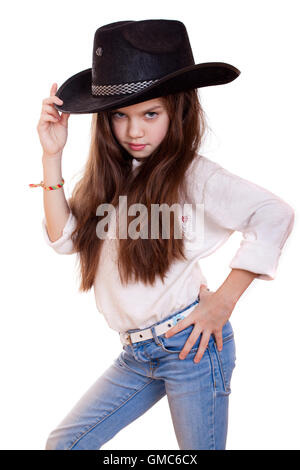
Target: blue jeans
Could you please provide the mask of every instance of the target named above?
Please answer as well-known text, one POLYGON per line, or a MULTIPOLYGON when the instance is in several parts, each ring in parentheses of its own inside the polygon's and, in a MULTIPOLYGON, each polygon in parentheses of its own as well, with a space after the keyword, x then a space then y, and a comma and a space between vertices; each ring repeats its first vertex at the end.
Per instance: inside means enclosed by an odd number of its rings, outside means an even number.
MULTIPOLYGON (((199 363, 193 363, 201 338, 201 334, 184 360, 179 359, 179 354, 193 329, 193 324, 169 338, 163 335, 157 336, 154 327, 199 302, 199 296, 192 304, 152 325, 151 328, 154 338, 123 346, 123 350, 110 367, 102 374, 57 427, 49 435, 46 445, 46 450, 98 450, 105 443, 114 437, 117 433, 142 415, 166 395, 179 448, 185 450, 225 450, 228 421, 228 405, 232 372, 235 366, 235 345, 233 329, 229 321, 223 326, 223 348, 221 352, 217 350, 214 336, 211 335, 207 349, 199 363)), ((140 331, 136 329, 128 332, 140 331)))

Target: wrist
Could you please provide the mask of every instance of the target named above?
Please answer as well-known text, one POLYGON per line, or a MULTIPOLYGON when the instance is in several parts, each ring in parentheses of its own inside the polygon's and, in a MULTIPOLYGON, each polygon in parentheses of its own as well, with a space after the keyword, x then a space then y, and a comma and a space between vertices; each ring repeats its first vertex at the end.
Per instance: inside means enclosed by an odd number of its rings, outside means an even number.
POLYGON ((62 152, 59 152, 55 154, 48 154, 44 152, 42 156, 42 163, 48 165, 52 163, 54 163, 61 162, 62 158, 62 152))
POLYGON ((42 160, 43 172, 46 173, 53 173, 58 174, 56 173, 61 173, 62 165, 62 157, 57 154, 58 155, 49 157, 43 155, 42 160))
POLYGON ((214 295, 218 298, 220 303, 221 303, 225 306, 230 308, 234 307, 239 299, 241 294, 234 289, 227 288, 229 287, 227 286, 220 286, 214 293, 214 295))
POLYGON ((46 186, 50 186, 57 185, 62 182, 62 171, 61 158, 57 157, 52 157, 48 159, 43 157, 43 181, 46 186))

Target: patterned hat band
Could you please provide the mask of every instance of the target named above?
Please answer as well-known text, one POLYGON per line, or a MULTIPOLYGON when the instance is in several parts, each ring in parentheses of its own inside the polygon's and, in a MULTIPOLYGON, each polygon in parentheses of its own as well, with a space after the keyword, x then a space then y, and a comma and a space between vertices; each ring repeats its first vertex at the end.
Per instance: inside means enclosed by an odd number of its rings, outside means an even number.
POLYGON ((122 84, 112 85, 96 85, 92 84, 92 95, 99 96, 112 95, 129 94, 137 92, 149 86, 158 81, 158 80, 151 80, 140 82, 135 82, 122 84))

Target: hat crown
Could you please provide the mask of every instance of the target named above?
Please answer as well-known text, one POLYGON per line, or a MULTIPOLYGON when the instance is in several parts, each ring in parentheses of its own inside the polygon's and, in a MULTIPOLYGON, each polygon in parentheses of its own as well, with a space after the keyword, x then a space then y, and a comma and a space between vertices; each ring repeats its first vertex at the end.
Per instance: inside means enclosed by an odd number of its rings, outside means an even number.
POLYGON ((96 88, 103 85, 115 85, 139 82, 152 82, 178 70, 195 64, 193 55, 186 28, 182 22, 175 20, 145 20, 141 21, 121 21, 105 25, 97 29, 94 37, 92 67, 92 85, 96 88))

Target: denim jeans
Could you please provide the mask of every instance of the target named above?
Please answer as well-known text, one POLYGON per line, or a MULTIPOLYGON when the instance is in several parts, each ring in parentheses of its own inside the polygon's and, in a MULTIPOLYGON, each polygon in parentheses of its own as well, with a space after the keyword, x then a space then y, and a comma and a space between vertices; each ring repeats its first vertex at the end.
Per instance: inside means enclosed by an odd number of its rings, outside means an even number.
MULTIPOLYGON (((165 338, 164 334, 157 336, 155 326, 199 303, 199 296, 192 304, 152 325, 151 330, 154 337, 140 342, 124 345, 122 352, 75 405, 59 425, 49 435, 46 445, 46 450, 98 450, 105 443, 114 437, 117 433, 142 415, 166 395, 174 429, 179 448, 185 450, 225 450, 228 422, 228 401, 231 390, 230 385, 232 373, 236 361, 234 334, 229 320, 222 328, 223 346, 222 352, 217 350, 214 335, 210 336, 209 344, 201 360, 197 364, 193 361, 201 339, 201 334, 185 359, 181 360, 178 356, 195 325, 191 325, 169 338, 165 338)), ((127 332, 143 331, 136 329, 127 332)))

